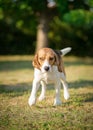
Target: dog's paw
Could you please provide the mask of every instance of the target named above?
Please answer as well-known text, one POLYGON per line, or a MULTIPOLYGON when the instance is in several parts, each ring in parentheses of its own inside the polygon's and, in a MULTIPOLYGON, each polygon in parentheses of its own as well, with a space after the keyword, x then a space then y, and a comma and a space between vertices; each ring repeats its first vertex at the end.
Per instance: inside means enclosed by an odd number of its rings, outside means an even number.
POLYGON ((67 91, 64 93, 64 97, 67 101, 68 100, 70 96, 68 92, 67 91))
POLYGON ((28 101, 29 106, 31 106, 35 104, 36 103, 36 99, 35 98, 31 98, 31 96, 28 101))
POLYGON ((45 96, 44 95, 40 95, 38 99, 40 101, 44 100, 45 98, 45 96))
POLYGON ((59 99, 55 99, 54 102, 54 106, 61 105, 62 103, 63 102, 59 99))

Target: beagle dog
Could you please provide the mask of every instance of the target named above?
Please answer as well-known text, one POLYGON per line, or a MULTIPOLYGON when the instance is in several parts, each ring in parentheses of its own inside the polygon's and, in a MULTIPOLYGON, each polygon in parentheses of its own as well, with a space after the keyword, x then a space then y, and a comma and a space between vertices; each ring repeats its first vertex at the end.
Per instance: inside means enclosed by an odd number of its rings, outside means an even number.
POLYGON ((41 93, 38 100, 41 101, 45 98, 46 86, 46 84, 53 83, 55 87, 56 94, 55 95, 54 103, 55 107, 57 105, 61 105, 62 103, 60 97, 60 91, 61 83, 63 84, 64 92, 64 98, 67 100, 69 98, 68 85, 66 81, 66 76, 63 64, 62 57, 60 56, 62 56, 69 52, 72 49, 69 47, 66 48, 59 51, 54 51, 53 49, 47 48, 43 48, 39 50, 35 56, 33 61, 34 71, 34 78, 32 87, 32 91, 30 96, 28 102, 30 106, 34 105, 36 102, 36 94, 38 89, 41 83, 42 88, 41 93))

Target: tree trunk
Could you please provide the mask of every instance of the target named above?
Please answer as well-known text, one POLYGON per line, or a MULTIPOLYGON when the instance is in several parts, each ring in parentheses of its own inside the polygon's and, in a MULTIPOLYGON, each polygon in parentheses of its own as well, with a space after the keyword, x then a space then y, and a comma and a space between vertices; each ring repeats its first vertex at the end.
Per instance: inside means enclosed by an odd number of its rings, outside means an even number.
POLYGON ((36 53, 40 48, 47 47, 48 47, 48 19, 46 13, 41 13, 40 15, 39 24, 37 28, 37 40, 36 49, 36 53))

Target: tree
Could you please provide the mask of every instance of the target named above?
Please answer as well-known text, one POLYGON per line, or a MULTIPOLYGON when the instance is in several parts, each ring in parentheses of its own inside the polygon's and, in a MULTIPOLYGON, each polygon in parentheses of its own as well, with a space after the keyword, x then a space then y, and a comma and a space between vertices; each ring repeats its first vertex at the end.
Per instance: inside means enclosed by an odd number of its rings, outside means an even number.
POLYGON ((1 21, 5 22, 6 25, 7 23, 7 25, 15 28, 20 30, 26 34, 34 36, 32 35, 36 34, 36 30, 37 32, 37 43, 36 50, 37 50, 42 47, 48 46, 48 26, 49 18, 48 14, 47 1, 45 0, 30 0, 32 1, 28 0, 27 1, 23 0, 5 0, 1 1, 3 0, 0 1, 1 9, 1 21))
POLYGON ((37 43, 36 50, 37 52, 40 48, 44 47, 47 47, 48 45, 48 21, 46 16, 45 13, 41 13, 40 15, 41 15, 39 20, 39 24, 37 28, 37 43))
MULTIPOLYGON (((5 44, 5 46, 12 46, 12 47, 19 43, 19 44, 26 43, 23 45, 28 47, 29 52, 33 53, 35 49, 29 49, 30 48, 29 45, 32 47, 33 48, 35 48, 37 42, 37 49, 41 47, 48 46, 55 48, 54 47, 58 49, 68 45, 69 42, 61 42, 65 40, 64 39, 69 41, 73 40, 73 43, 71 43, 71 46, 77 47, 78 46, 76 42, 77 39, 77 41, 83 39, 84 43, 87 42, 89 43, 85 45, 92 45, 92 29, 93 25, 92 18, 92 14, 93 0, 55 0, 57 5, 57 7, 53 9, 49 9, 47 6, 47 0, 0 0, 0 28, 2 32, 0 36, 0 39, 2 39, 2 45, 5 44), (88 36, 88 40, 84 41, 86 39, 84 35, 90 35, 88 36), (42 45, 43 46, 38 47, 38 45, 42 45), (27 41, 30 43, 27 45, 27 41), (86 29, 86 25, 88 26, 86 29), (85 23, 85 24, 82 23, 86 22, 85 23), (73 39, 70 38, 74 37, 73 38, 73 39), (86 18, 84 17, 87 16, 86 18), (86 23, 88 22, 89 24, 86 23), (79 29, 82 28, 81 30, 79 29), (36 36, 37 33, 37 38, 36 36)), ((14 50, 16 50, 15 47, 14 50)))

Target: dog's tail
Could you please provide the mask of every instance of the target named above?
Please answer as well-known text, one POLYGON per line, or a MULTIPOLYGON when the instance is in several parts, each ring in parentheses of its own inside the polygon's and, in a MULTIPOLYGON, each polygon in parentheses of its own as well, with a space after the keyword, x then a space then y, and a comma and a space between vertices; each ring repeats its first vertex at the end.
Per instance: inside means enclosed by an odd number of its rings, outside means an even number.
POLYGON ((67 47, 67 48, 60 50, 61 52, 62 57, 63 56, 67 54, 67 53, 71 51, 72 48, 71 47, 67 47))

